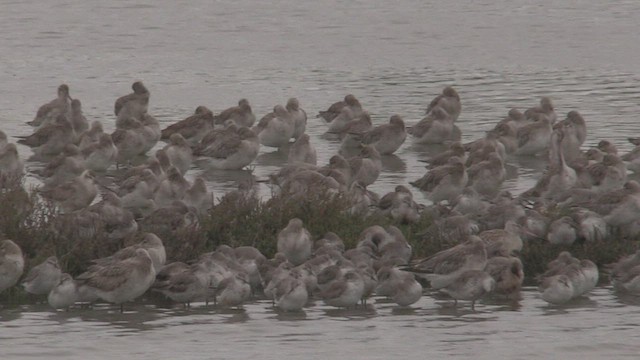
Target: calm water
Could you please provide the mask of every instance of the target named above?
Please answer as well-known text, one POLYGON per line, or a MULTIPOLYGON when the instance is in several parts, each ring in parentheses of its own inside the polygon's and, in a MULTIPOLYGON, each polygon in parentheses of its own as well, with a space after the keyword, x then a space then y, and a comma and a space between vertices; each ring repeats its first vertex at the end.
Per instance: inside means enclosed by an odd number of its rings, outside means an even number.
POLYGON ((333 358, 358 359, 413 359, 453 357, 458 358, 493 359, 516 358, 526 359, 559 358, 578 359, 631 357, 637 358, 640 354, 636 344, 640 309, 628 299, 617 298, 609 288, 596 288, 588 298, 582 298, 562 307, 550 306, 539 298, 535 289, 525 288, 521 302, 508 304, 486 302, 477 306, 473 313, 468 305, 454 310, 452 301, 425 296, 412 307, 403 309, 377 299, 365 309, 341 310, 324 306, 321 302, 305 309, 304 313, 289 314, 276 312, 266 300, 245 305, 244 310, 216 310, 197 303, 189 312, 179 307, 168 309, 149 304, 136 304, 123 314, 113 308, 99 307, 92 310, 76 310, 69 312, 51 312, 46 305, 34 305, 2 312, 3 326, 0 334, 2 359, 54 358, 79 359, 108 357, 146 359, 171 358, 187 359, 196 358, 325 359, 333 358))
MULTIPOLYGON (((354 93, 379 124, 397 112, 409 123, 419 120, 428 102, 446 85, 454 85, 462 97, 463 112, 458 121, 466 141, 481 136, 512 107, 525 108, 536 104, 542 94, 553 97, 559 115, 577 109, 584 115, 589 127, 588 146, 606 138, 627 151, 626 136, 639 136, 640 90, 639 2, 633 1, 482 1, 467 4, 436 1, 349 1, 327 0, 312 2, 266 1, 114 1, 102 2, 53 0, 45 1, 2 1, 0 16, 0 115, 3 130, 11 135, 27 135, 33 130, 23 123, 32 119, 38 106, 52 99, 59 83, 69 83, 73 96, 82 100, 87 118, 102 120, 108 130, 114 129, 113 100, 130 91, 131 82, 141 78, 152 92, 150 112, 165 125, 188 116, 201 103, 218 112, 247 96, 259 117, 294 95, 311 116, 348 93, 354 93)), ((18 309, 0 310, 0 358, 96 358, 132 355, 141 358, 246 358, 253 355, 266 359, 282 357, 331 358, 445 357, 506 358, 639 356, 634 343, 638 308, 628 299, 620 299, 607 288, 598 288, 590 297, 565 307, 549 307, 529 288, 516 306, 487 304, 473 314, 465 309, 453 312, 448 303, 426 296, 410 310, 399 310, 388 304, 375 303, 367 310, 343 313, 316 305, 301 315, 279 315, 262 302, 249 304, 243 312, 223 312, 200 308, 187 312, 140 304, 123 315, 102 308, 54 314, 43 305, 26 305, 18 309)), ((409 140, 395 155, 384 158, 384 172, 371 189, 380 193, 423 176, 424 168, 418 161, 437 149, 414 146, 409 140)), ((511 159, 510 178, 503 186, 517 192, 532 186, 545 163, 531 159, 511 159)), ((340 144, 321 137, 327 126, 312 118, 307 129, 319 152, 319 163, 325 164, 340 144)), ((262 179, 285 163, 286 156, 264 148, 256 163, 254 175, 262 179)), ((241 171, 204 174, 218 196, 250 173, 241 171)), ((30 150, 20 146, 21 154, 28 158, 30 150)), ((195 168, 188 175, 200 174, 195 168)))

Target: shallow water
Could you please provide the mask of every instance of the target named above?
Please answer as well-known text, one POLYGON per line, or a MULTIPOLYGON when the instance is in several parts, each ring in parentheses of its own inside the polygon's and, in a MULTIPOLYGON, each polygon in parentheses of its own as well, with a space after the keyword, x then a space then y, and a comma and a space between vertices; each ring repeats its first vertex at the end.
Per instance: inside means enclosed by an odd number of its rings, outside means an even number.
MULTIPOLYGON (((607 138, 624 151, 630 149, 625 138, 640 135, 637 116, 640 111, 640 49, 637 1, 516 1, 498 0, 467 3, 434 1, 349 1, 329 0, 293 3, 286 1, 122 1, 96 2, 60 0, 44 1, 4 1, 0 13, 0 122, 9 135, 27 135, 33 130, 23 123, 32 119, 39 105, 54 98, 57 85, 68 82, 72 96, 81 99, 88 120, 101 119, 108 130, 114 129, 113 100, 129 91, 132 81, 141 78, 152 92, 150 112, 165 125, 188 116, 201 103, 216 111, 234 105, 240 97, 249 98, 258 117, 295 95, 311 118, 307 130, 318 150, 319 164, 325 164, 340 144, 321 137, 327 126, 312 116, 349 92, 355 94, 379 124, 397 112, 410 124, 420 119, 428 102, 446 85, 454 85, 462 97, 463 111, 458 121, 465 140, 477 139, 512 107, 524 108, 535 105, 543 94, 553 98, 559 115, 577 108, 590 126, 586 146, 607 138)), ((336 357, 369 358, 443 356, 466 357, 573 358, 639 355, 632 345, 636 304, 622 301, 607 288, 598 288, 588 299, 562 308, 549 307, 529 288, 518 306, 486 305, 471 314, 464 309, 455 314, 444 303, 426 296, 411 310, 394 310, 390 304, 377 304, 365 312, 331 311, 318 304, 301 316, 277 315, 263 302, 247 305, 243 313, 196 309, 189 312, 139 305, 123 315, 104 309, 51 313, 45 306, 29 305, 0 311, 0 358, 42 357, 71 358, 130 356, 141 357, 216 358, 336 357)), ((383 174, 370 190, 383 193, 422 176, 425 170, 419 161, 438 149, 415 146, 409 140, 394 156, 385 157, 383 174)), ((511 176, 504 187, 518 193, 533 185, 545 162, 534 159, 510 159, 511 176)), ((253 175, 262 179, 285 163, 287 156, 262 148, 253 175)), ((204 174, 217 196, 234 187, 237 179, 253 176, 245 171, 204 174)), ((20 146, 21 155, 28 157, 31 150, 20 146)), ((202 172, 194 167, 189 176, 202 172)))
POLYGON ((521 300, 512 302, 484 301, 471 310, 468 302, 460 302, 456 309, 451 301, 426 295, 410 308, 400 308, 379 298, 370 300, 368 307, 348 310, 331 308, 317 301, 300 313, 283 313, 274 309, 269 301, 261 300, 246 304, 243 309, 218 309, 200 302, 187 311, 181 306, 168 307, 151 303, 130 304, 123 315, 116 308, 104 305, 91 309, 75 309, 69 312, 52 312, 44 305, 32 305, 0 311, 2 321, 0 354, 4 358, 27 359, 43 357, 73 359, 126 357, 140 359, 175 358, 188 359, 195 358, 244 359, 254 357, 265 359, 296 358, 326 359, 331 358, 365 358, 370 359, 443 357, 488 359, 505 358, 533 359, 562 357, 567 359, 638 357, 640 352, 634 344, 639 326, 635 320, 639 312, 637 300, 617 296, 610 287, 598 287, 586 298, 579 298, 562 307, 549 305, 541 300, 535 288, 524 288, 521 300))

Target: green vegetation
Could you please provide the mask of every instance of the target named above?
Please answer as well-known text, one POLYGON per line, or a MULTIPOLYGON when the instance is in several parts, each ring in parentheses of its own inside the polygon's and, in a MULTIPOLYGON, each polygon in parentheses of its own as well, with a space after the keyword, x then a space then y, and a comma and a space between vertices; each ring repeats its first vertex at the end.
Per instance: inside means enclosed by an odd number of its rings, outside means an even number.
MULTIPOLYGON (((199 226, 174 229, 144 229, 156 232, 164 241, 169 261, 188 261, 223 244, 234 247, 245 245, 255 246, 269 258, 276 252, 277 234, 294 217, 300 218, 314 237, 318 238, 329 231, 333 231, 343 239, 347 248, 355 247, 362 231, 372 225, 395 225, 399 227, 413 248, 415 258, 426 257, 452 245, 433 236, 433 231, 426 232, 433 222, 427 213, 415 224, 396 224, 391 219, 378 214, 367 214, 349 213, 349 201, 343 196, 320 191, 309 194, 304 198, 290 196, 286 193, 274 194, 268 201, 262 201, 253 195, 243 196, 236 193, 223 197, 213 209, 199 221, 199 226)), ((0 234, 15 241, 22 249, 26 259, 25 271, 54 254, 58 256, 63 269, 73 275, 78 275, 87 267, 91 259, 107 256, 123 247, 140 241, 140 234, 128 239, 114 241, 107 238, 104 227, 95 219, 80 221, 75 217, 59 213, 53 205, 36 195, 36 191, 25 191, 20 181, 6 185, 0 194, 0 234)), ((597 243, 577 243, 569 247, 551 245, 543 241, 526 243, 521 256, 527 277, 531 278, 545 271, 546 264, 564 250, 570 251, 575 257, 591 259, 601 268, 627 254, 633 253, 638 247, 638 239, 611 239, 597 243)), ((15 291, 6 291, 1 297, 18 296, 15 291)))

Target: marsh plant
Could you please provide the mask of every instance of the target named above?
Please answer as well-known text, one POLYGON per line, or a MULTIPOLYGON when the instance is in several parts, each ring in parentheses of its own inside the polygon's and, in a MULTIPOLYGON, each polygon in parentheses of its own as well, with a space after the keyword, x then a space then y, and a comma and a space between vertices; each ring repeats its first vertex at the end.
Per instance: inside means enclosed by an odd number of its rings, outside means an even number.
MULTIPOLYGON (((424 212, 417 222, 410 224, 399 224, 375 211, 349 212, 352 206, 349 199, 339 193, 321 190, 306 193, 302 196, 281 189, 266 200, 261 199, 252 191, 233 191, 218 199, 213 207, 206 213, 198 215, 195 220, 170 225, 141 221, 140 232, 126 238, 114 239, 109 237, 107 226, 99 217, 84 210, 64 214, 52 203, 39 196, 36 189, 25 190, 22 179, 4 180, 0 197, 0 236, 14 240, 22 248, 26 262, 25 271, 52 255, 57 255, 63 270, 75 276, 84 271, 93 259, 108 256, 123 247, 141 241, 141 231, 154 232, 162 239, 166 247, 168 261, 188 261, 223 244, 234 247, 243 245, 254 246, 269 258, 276 253, 277 233, 285 227, 291 218, 300 218, 315 239, 330 231, 339 235, 344 241, 347 248, 355 247, 363 230, 372 225, 395 225, 401 230, 412 247, 415 258, 426 257, 451 246, 451 240, 433 232, 433 220, 430 213, 424 212)), ((570 246, 553 246, 542 240, 525 242, 521 256, 528 279, 544 271, 547 263, 556 257, 562 250, 569 250, 575 257, 592 259, 600 268, 637 249, 638 239, 611 238, 605 241, 586 243, 577 242, 570 246)))

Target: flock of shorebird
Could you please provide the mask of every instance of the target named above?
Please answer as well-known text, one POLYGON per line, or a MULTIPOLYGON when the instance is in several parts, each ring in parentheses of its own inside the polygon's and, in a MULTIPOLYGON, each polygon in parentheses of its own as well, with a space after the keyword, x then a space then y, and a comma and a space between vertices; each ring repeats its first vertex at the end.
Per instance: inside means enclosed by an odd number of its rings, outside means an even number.
MULTIPOLYGON (((627 178, 627 171, 640 171, 640 140, 630 139, 638 148, 620 157, 614 144, 603 139, 594 149, 582 150, 587 131, 584 118, 576 111, 570 111, 564 120, 558 120, 551 100, 544 96, 539 105, 522 112, 514 108, 482 138, 463 145, 456 122, 462 110, 459 94, 448 86, 427 106, 425 118, 408 128, 400 116, 392 115, 388 124, 373 126, 370 115, 352 94, 317 115, 328 123, 328 133, 339 134, 342 149, 324 166, 317 166, 316 150, 305 132, 308 116, 294 97, 257 121, 246 98, 216 115, 205 106, 199 106, 192 115, 161 130, 158 122, 148 111, 150 93, 142 82, 134 82, 133 92, 115 101, 116 131, 106 134, 99 120, 89 124, 82 112, 80 100, 71 98, 68 85, 59 85, 57 98, 40 107, 31 125, 35 132, 17 141, 32 148, 35 160, 47 163, 37 175, 44 181, 37 194, 51 201, 80 228, 88 222, 102 224, 110 239, 125 239, 139 232, 139 224, 149 222, 176 228, 194 226, 215 204, 201 176, 191 183, 183 177, 198 157, 202 166, 216 170, 241 169, 254 162, 261 146, 288 149, 288 163, 269 180, 294 198, 317 192, 346 195, 352 205, 350 212, 378 211, 401 223, 414 223, 427 212, 434 222, 424 232, 425 241, 442 241, 451 247, 425 259, 413 260, 411 247, 398 227, 371 226, 362 232, 355 248, 346 250, 342 239, 331 231, 315 241, 300 219, 294 218, 278 233, 277 254, 270 260, 254 247, 221 247, 188 263, 168 262, 162 240, 152 233, 144 233, 144 241, 97 260, 75 279, 62 271, 55 255, 30 269, 21 284, 28 293, 48 296, 49 305, 57 309, 99 300, 122 305, 152 289, 179 303, 211 300, 222 306, 238 306, 261 293, 283 311, 301 310, 313 296, 335 307, 352 307, 374 294, 387 297, 401 306, 408 306, 421 299, 424 281, 455 300, 475 301, 488 293, 507 298, 517 298, 524 278, 523 262, 517 257, 526 240, 568 245, 576 241, 613 241, 612 236, 636 236, 640 231, 640 184, 627 178), (449 149, 429 159, 426 175, 410 184, 427 193, 433 204, 428 206, 416 204, 409 187, 401 185, 382 197, 366 189, 381 173, 381 157, 396 152, 409 135, 419 144, 447 144, 449 149), (515 197, 500 188, 506 176, 505 163, 508 156, 548 156, 549 166, 534 187, 515 197), (130 161, 148 152, 161 140, 169 142, 141 165, 132 166, 130 161), (125 174, 108 186, 99 183, 112 168, 126 167, 125 174), (355 151, 357 155, 345 158, 347 153, 355 151), (103 200, 94 203, 99 192, 103 200)), ((542 298, 551 303, 563 303, 588 293, 598 283, 599 271, 594 262, 562 252, 538 278, 542 298)), ((23 275, 25 261, 17 239, 0 241, 0 292, 15 285, 23 275)), ((612 264, 610 274, 616 289, 640 294, 640 252, 612 264)), ((24 165, 14 144, 0 130, 0 176, 3 186, 24 175, 24 165)), ((233 196, 251 196, 251 189, 243 185, 233 196)), ((87 228, 85 237, 96 234, 87 228)))

